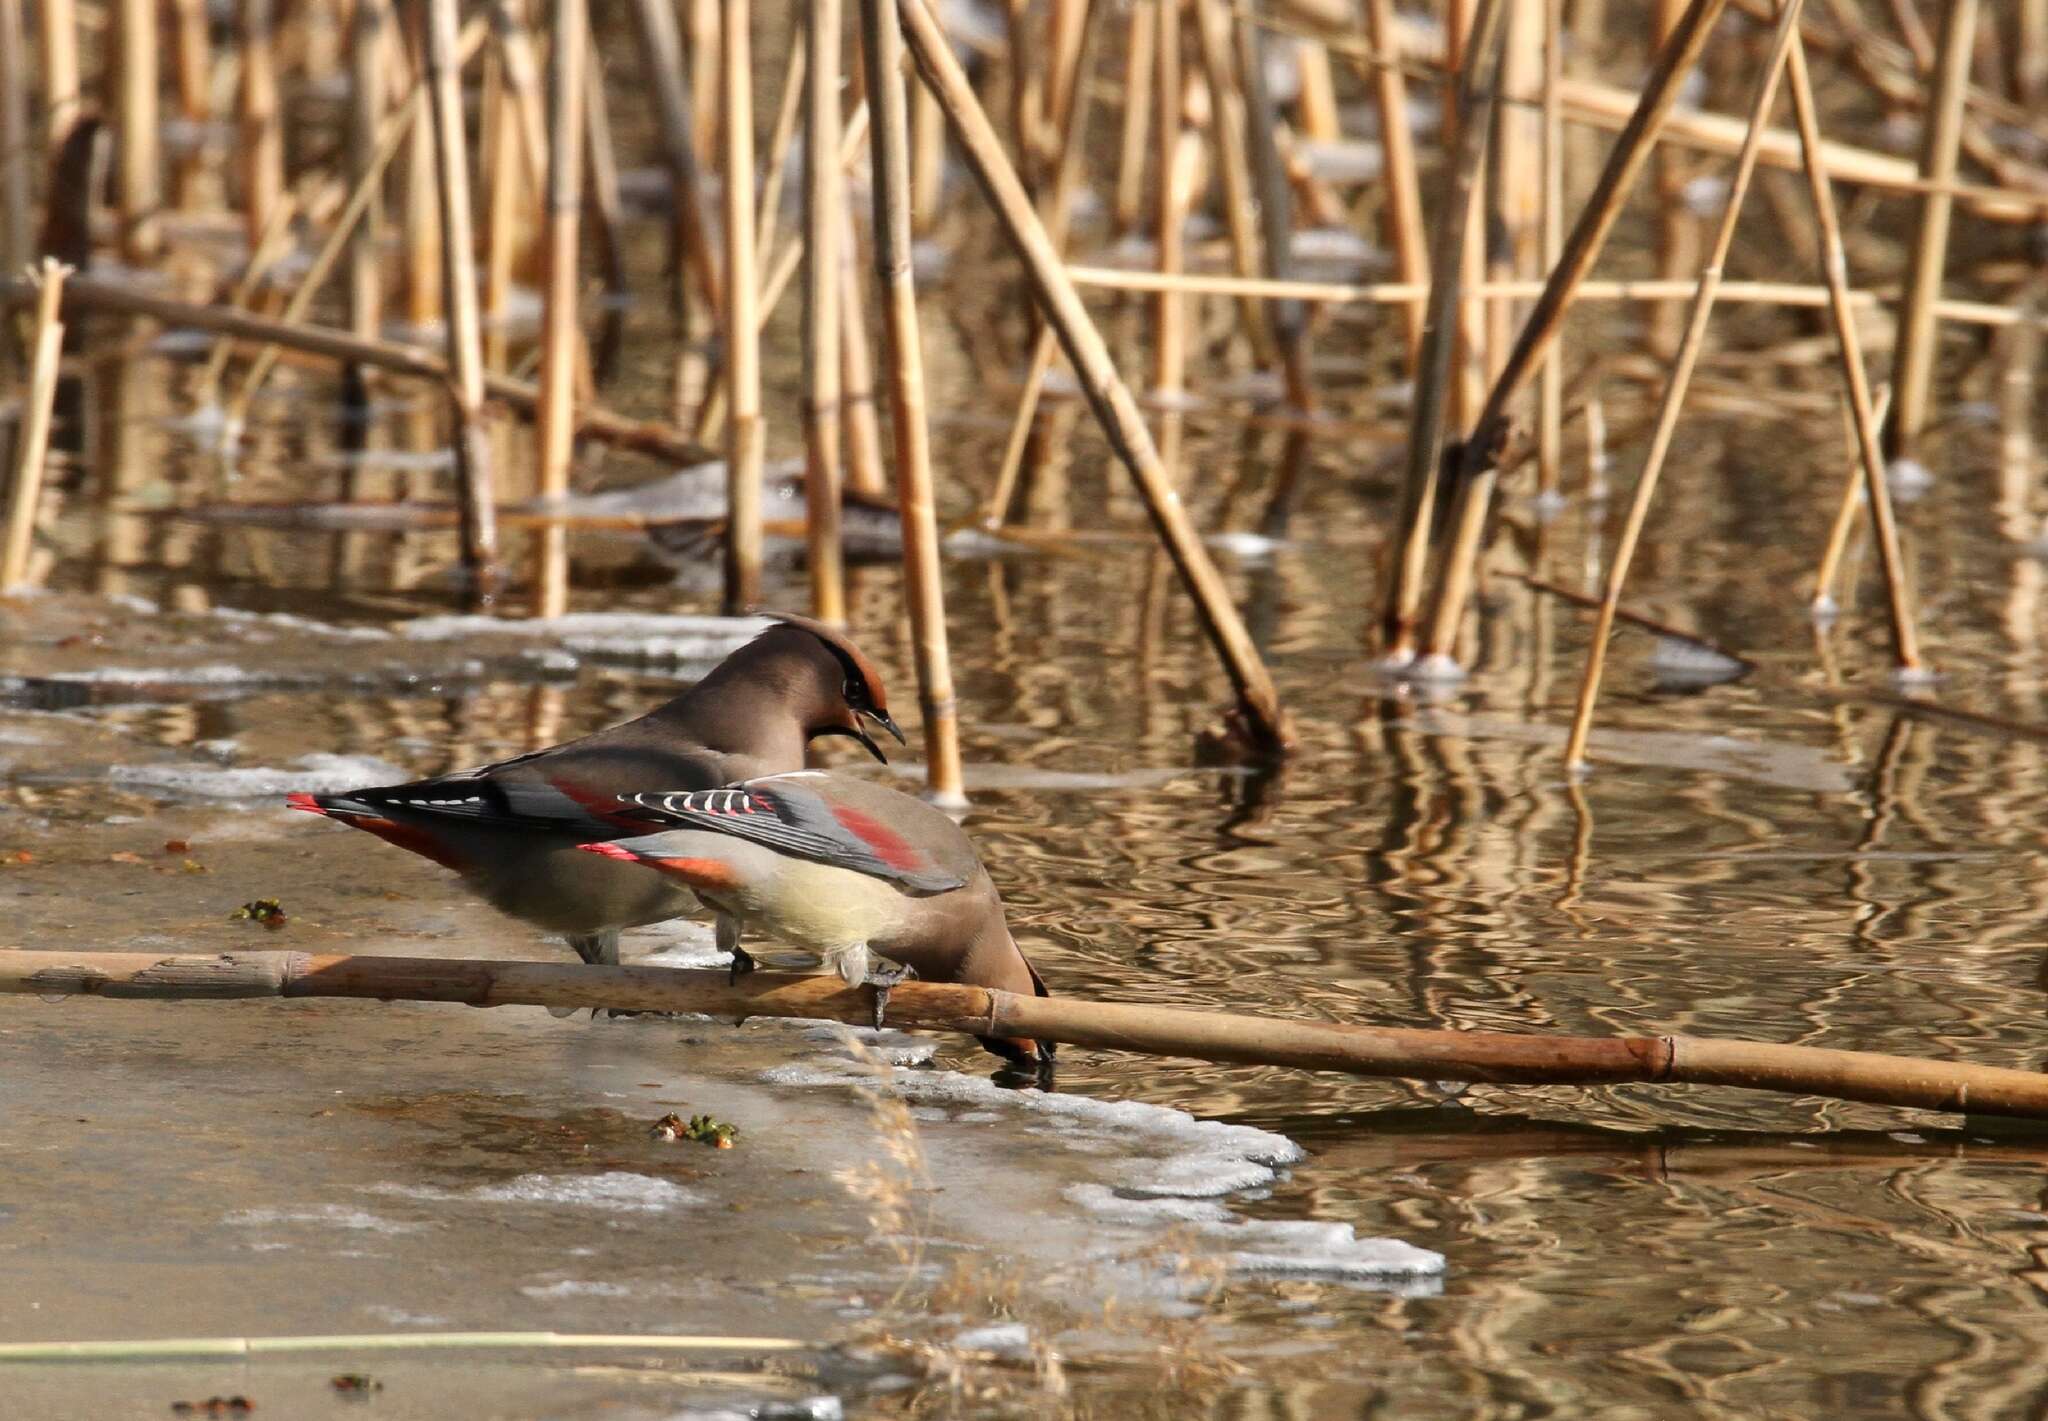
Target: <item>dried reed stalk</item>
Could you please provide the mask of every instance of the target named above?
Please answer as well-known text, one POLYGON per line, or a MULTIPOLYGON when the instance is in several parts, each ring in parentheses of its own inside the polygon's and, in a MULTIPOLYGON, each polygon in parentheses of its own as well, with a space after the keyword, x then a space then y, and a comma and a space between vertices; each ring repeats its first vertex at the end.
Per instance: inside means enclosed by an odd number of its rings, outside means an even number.
MULTIPOLYGON (((1403 282, 1426 290, 1430 281, 1428 242, 1424 227, 1417 164, 1411 132, 1405 78, 1396 60, 1397 36, 1393 0, 1364 0, 1367 35, 1380 60, 1372 71, 1382 147, 1383 202, 1388 242, 1395 256, 1395 268, 1403 282)), ((1406 304, 1407 365, 1412 379, 1419 375, 1427 310, 1426 297, 1418 296, 1406 304)))
POLYGON ((130 263, 143 264, 154 259, 161 247, 161 207, 159 71, 157 8, 153 0, 115 0, 114 17, 117 62, 110 75, 115 87, 115 140, 118 150, 118 204, 122 255, 130 263))
MULTIPOLYGON (((1233 24, 1238 75, 1242 86, 1252 168, 1257 190, 1265 275, 1271 278, 1286 278, 1292 271, 1293 196, 1287 168, 1279 150, 1281 122, 1268 82, 1262 34, 1251 24, 1233 24)), ((1282 300, 1266 308, 1281 364, 1289 409, 1303 416, 1313 411, 1315 397, 1309 369, 1309 312, 1302 302, 1282 300)), ((1286 485, 1285 470, 1293 465, 1283 462, 1283 476, 1275 492, 1286 485)))
MULTIPOLYGON (((1647 1083, 1725 1086, 1955 1113, 2048 1119, 2048 1075, 2023 1070, 1794 1045, 1678 1036, 1594 1037, 1372 1027, 1056 997, 1027 997, 970 986, 909 981, 889 993, 886 1018, 896 1027, 1056 1042, 1085 1048, 1380 1077, 1538 1085, 1647 1083)), ((437 1001, 485 1007, 520 1005, 692 1012, 739 1019, 763 1017, 869 1023, 875 1009, 872 988, 846 986, 834 976, 757 971, 734 981, 722 970, 264 951, 183 955, 24 950, 0 953, 0 993, 137 1000, 311 998, 437 1001)))
MULTIPOLYGON (((1210 95, 1211 144, 1214 149, 1234 269, 1240 277, 1256 277, 1261 270, 1256 198, 1247 146, 1245 105, 1234 68, 1230 13, 1225 0, 1192 0, 1202 64, 1210 95)), ((1258 368, 1273 369, 1279 359, 1264 312, 1254 300, 1238 298, 1240 322, 1258 368)))
MULTIPOLYGON (((506 80, 502 46, 491 46, 482 55, 480 169, 486 189, 486 226, 482 308, 485 368, 500 372, 508 367, 510 340, 508 305, 513 284, 514 262, 533 199, 520 171, 521 141, 518 134, 518 102, 506 80)), ((493 7, 494 15, 505 15, 520 0, 506 0, 493 7)))
MULTIPOLYGON (((770 136, 756 220, 755 248, 759 254, 774 251, 784 177, 796 133, 797 118, 803 107, 807 48, 807 25, 798 29, 789 47, 777 116, 770 136)), ((836 158, 836 148, 827 155, 836 158)))
MULTIPOLYGON (((171 0, 172 16, 171 34, 173 78, 180 115, 193 135, 204 133, 212 121, 213 107, 210 20, 207 0, 171 0)), ((205 144, 193 141, 172 161, 172 203, 183 209, 198 209, 209 205, 204 190, 207 166, 205 144)))
POLYGON ((726 443, 728 519, 724 567, 724 607, 729 614, 748 609, 759 603, 762 548, 761 477, 763 445, 754 233, 755 180, 750 26, 753 7, 745 0, 721 0, 719 14, 726 295, 724 359, 729 420, 726 443))
MULTIPOLYGON (((585 194, 589 224, 594 227, 606 292, 616 299, 628 294, 623 211, 617 156, 610 123, 604 63, 595 43, 586 48, 583 127, 586 170, 585 194)), ((579 341, 578 348, 586 365, 589 359, 587 343, 579 341)))
POLYGON ((1507 408, 1534 373, 1536 364, 1557 334, 1574 293, 1594 263, 1676 99, 1682 79, 1692 67, 1727 0, 1692 0, 1655 58, 1633 115, 1617 141, 1546 285, 1470 431, 1460 454, 1451 536, 1441 561, 1433 609, 1420 657, 1433 675, 1455 673, 1454 646, 1471 590, 1497 472, 1495 462, 1507 434, 1507 408))
MULTIPOLYGON (((43 0, 38 9, 38 64, 45 119, 45 152, 52 161, 59 154, 81 114, 78 49, 78 23, 75 0, 43 0)), ((27 87, 19 89, 25 98, 27 87)))
POLYGON ((920 0, 897 0, 907 40, 921 73, 939 99, 968 160, 1013 244, 1017 247, 1046 319, 1052 324, 1115 453, 1131 473, 1172 561, 1193 597, 1204 628, 1234 685, 1245 740, 1265 752, 1281 752, 1292 737, 1271 679, 1172 484, 1139 411, 1021 185, 1004 158, 1000 144, 935 17, 920 0))
POLYGON ((1929 416, 1932 379, 1939 338, 1935 307, 1942 285, 1954 199, 1946 189, 1955 180, 1971 60, 1974 54, 1978 11, 1977 0, 1945 0, 1939 55, 1920 157, 1920 176, 1939 187, 1922 193, 1899 310, 1893 368, 1894 408, 1887 444, 1893 458, 1912 458, 1929 416))
MULTIPOLYGON (((1476 419, 1491 372, 1484 315, 1487 303, 1475 293, 1488 280, 1488 225, 1493 209, 1488 197, 1488 165, 1484 160, 1475 177, 1476 214, 1463 227, 1464 242, 1454 255, 1461 265, 1449 391, 1449 424, 1456 429, 1469 429, 1476 419)), ((1449 151, 1455 151, 1458 135, 1468 121, 1484 125, 1488 130, 1481 152, 1489 157, 1496 117, 1496 94, 1489 92, 1479 97, 1469 117, 1461 104, 1462 88, 1458 78, 1468 63, 1466 41, 1473 32, 1479 0, 1450 0, 1446 14, 1446 69, 1443 86, 1443 134, 1449 151)), ((1503 65, 1512 5, 1502 4, 1500 54, 1492 60, 1497 77, 1503 65)))
POLYGON ((1487 138, 1486 107, 1491 104, 1498 63, 1501 10, 1496 0, 1484 0, 1468 39, 1459 106, 1464 119, 1458 130, 1456 151, 1443 170, 1444 189, 1429 264, 1434 277, 1430 288, 1409 433, 1408 456, 1394 531, 1395 553, 1388 566, 1381 621, 1383 664, 1399 669, 1412 661, 1433 517, 1443 462, 1443 429, 1463 268, 1460 258, 1478 194, 1478 180, 1487 138))
MULTIPOLYGON (((1849 468, 1817 569, 1810 609, 1815 618, 1829 618, 1841 609, 1835 593, 1839 572, 1864 489, 1862 454, 1852 405, 1845 393, 1842 404, 1844 433, 1849 457, 1849 468)), ((1873 423, 1882 428, 1893 398, 1893 386, 1888 381, 1876 391, 1872 412, 1873 423)))
MULTIPOLYGON (((1152 14, 1156 22, 1154 94, 1154 233, 1157 270, 1164 279, 1178 274, 1183 268, 1187 206, 1176 180, 1183 107, 1181 64, 1181 0, 1153 0, 1152 14)), ((1172 402, 1185 390, 1187 298, 1164 285, 1153 297, 1153 395, 1172 402)), ((1029 184, 1020 170, 1019 176, 1029 193, 1029 184)))
POLYGON ((803 11, 803 38, 811 56, 804 96, 804 184, 803 201, 805 281, 802 327, 804 382, 803 411, 805 433, 806 547, 813 616, 829 624, 844 624, 846 613, 840 525, 842 427, 839 287, 843 194, 840 158, 841 115, 838 90, 841 67, 841 0, 813 0, 803 11))
MULTIPOLYGON (((27 37, 21 0, 0 0, 0 271, 17 272, 29 259, 33 242, 30 208, 30 168, 33 152, 29 140, 29 89, 27 67, 27 37)), ((15 348, 8 332, 0 331, 0 370, 10 367, 15 348)))
POLYGON ((1888 608, 1896 663, 1900 673, 1919 674, 1922 669, 1901 546, 1889 494, 1860 338, 1849 302, 1846 255, 1820 139, 1817 112, 1801 44, 1795 33, 1788 70, 1796 122, 1801 135, 1808 183, 1817 221, 1821 262, 1831 294, 1831 308, 1839 362, 1845 380, 1862 456, 1864 482, 1888 593, 1888 608))
POLYGON ((841 379, 848 491, 862 495, 882 496, 888 488, 874 388, 871 350, 858 260, 859 238, 849 193, 842 216, 840 249, 841 379))
POLYGON ((238 0, 238 14, 241 66, 238 94, 239 156, 241 168, 245 225, 251 250, 268 225, 284 187, 284 158, 272 0, 238 0))
POLYGON ((442 243, 443 302, 447 315, 451 405, 456 424, 454 443, 459 495, 465 514, 461 538, 463 563, 475 598, 486 602, 496 594, 497 550, 489 443, 483 428, 484 376, 460 73, 459 35, 455 0, 425 0, 423 49, 435 154, 442 243))
POLYGON ((1759 142, 1776 98, 1787 54, 1796 35, 1804 0, 1785 0, 1749 113, 1750 137, 1738 157, 1721 217, 1698 281, 1656 415, 1648 451, 1604 577, 1601 600, 1589 644, 1563 760, 1569 773, 1579 773, 1586 767, 1586 750, 1606 655, 1623 588, 1666 459, 1712 313, 1716 292, 1756 165, 1759 142))
POLYGON ((683 55, 673 0, 635 0, 644 77, 656 96, 663 154, 670 172, 676 258, 692 273, 700 296, 716 321, 721 307, 720 284, 698 167, 699 145, 694 129, 694 107, 686 79, 690 72, 683 55))
POLYGON ((1154 8, 1168 0, 1130 0, 1122 91, 1124 106, 1120 133, 1118 174, 1112 209, 1112 236, 1127 236, 1137 230, 1143 194, 1144 158, 1152 97, 1157 26, 1154 8))
MULTIPOLYGON (((1684 197, 1689 167, 1683 154, 1671 145, 1659 145, 1654 157, 1652 178, 1655 195, 1655 257, 1660 277, 1682 281, 1699 269, 1698 225, 1684 197)), ((1650 351, 1668 360, 1674 357, 1689 318, 1687 304, 1677 301, 1655 303, 1648 312, 1647 334, 1650 351)), ((1652 42, 1659 47, 1668 42, 1682 15, 1686 0, 1656 0, 1652 8, 1652 42)))
POLYGON ((352 24, 351 51, 351 96, 348 133, 351 179, 358 189, 368 190, 363 212, 353 230, 349 246, 349 306, 351 327, 357 335, 374 338, 382 331, 383 307, 382 237, 383 233, 383 186, 380 168, 375 167, 377 140, 386 105, 385 70, 380 60, 391 29, 389 0, 356 0, 352 24))
MULTIPOLYGON (((1681 641, 1723 658, 1748 672, 1756 669, 1756 661, 1711 637, 1625 606, 1616 606, 1614 617, 1616 622, 1634 626, 1660 637, 1681 641)), ((1603 599, 1534 575, 1509 568, 1500 570, 1500 575, 1537 591, 1588 610, 1599 610, 1603 599)))
MULTIPOLYGON (((549 159, 543 233, 544 275, 537 425, 537 494, 543 500, 563 498, 569 489, 575 430, 575 381, 581 338, 578 314, 580 287, 579 264, 585 118, 590 39, 586 0, 555 0, 552 45, 549 58, 549 159)), ((562 616, 568 608, 568 570, 566 529, 552 525, 535 533, 533 549, 533 614, 540 617, 562 616)))
POLYGON ((44 257, 36 274, 37 301, 24 406, 14 442, 14 465, 9 489, 4 541, 0 541, 0 595, 26 581, 51 428, 64 328, 60 318, 64 284, 71 269, 53 258, 44 257))
POLYGON ((875 263, 883 297, 884 339, 904 561, 904 576, 924 724, 928 796, 942 804, 965 804, 958 739, 957 707, 950 666, 926 406, 926 386, 912 266, 907 112, 903 76, 904 29, 891 0, 859 0, 869 102, 875 263))
MULTIPOLYGON (((1560 91, 1564 32, 1563 0, 1545 0, 1541 118, 1541 161, 1542 173, 1540 259, 1544 271, 1554 269, 1562 255, 1565 193, 1563 124, 1560 91)), ((1537 484, 1540 495, 1556 495, 1562 483, 1563 441, 1563 405, 1562 328, 1541 360, 1538 372, 1537 484)))

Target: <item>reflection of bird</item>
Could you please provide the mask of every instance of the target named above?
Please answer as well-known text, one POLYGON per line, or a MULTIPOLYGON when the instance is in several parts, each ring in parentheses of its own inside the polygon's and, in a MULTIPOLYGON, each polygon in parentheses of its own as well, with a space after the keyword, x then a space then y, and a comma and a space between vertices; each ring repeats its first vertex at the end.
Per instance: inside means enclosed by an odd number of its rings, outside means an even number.
MULTIPOLYGON (((847 983, 877 986, 876 1023, 881 1024, 888 988, 908 975, 1039 996, 1049 994, 1007 929, 1001 899, 966 835, 948 816, 923 801, 855 776, 817 770, 753 779, 708 791, 630 794, 623 810, 656 832, 583 846, 595 855, 649 865, 685 883, 720 913, 720 943, 734 952, 734 977, 754 966, 738 943, 746 926, 819 954, 847 983), (876 955, 900 965, 880 968, 876 955)), ((1054 1059, 1051 1044, 1013 1038, 982 1041, 987 1050, 1047 1073, 1054 1059)))
POLYGON ((690 912, 690 894, 674 879, 575 851, 587 840, 635 828, 619 819, 619 797, 650 786, 706 788, 750 776, 800 769, 811 738, 847 734, 882 759, 866 723, 903 738, 889 716, 880 675, 847 638, 805 618, 785 618, 730 655, 690 690, 634 721, 561 745, 468 771, 397 785, 333 794, 293 793, 289 805, 337 819, 460 872, 472 888, 501 910, 563 936, 586 962, 616 964, 620 930, 690 912))

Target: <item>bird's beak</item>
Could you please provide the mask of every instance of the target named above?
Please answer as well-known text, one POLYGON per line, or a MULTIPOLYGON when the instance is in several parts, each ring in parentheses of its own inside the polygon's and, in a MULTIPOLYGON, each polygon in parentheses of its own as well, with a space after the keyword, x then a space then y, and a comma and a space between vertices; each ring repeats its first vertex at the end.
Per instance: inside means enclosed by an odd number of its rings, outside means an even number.
POLYGON ((879 762, 887 764, 887 758, 877 743, 866 732, 856 717, 849 725, 833 726, 814 731, 810 738, 814 739, 830 736, 842 736, 856 740, 879 762))
POLYGON ((900 746, 907 747, 907 740, 903 733, 886 711, 875 709, 860 709, 856 714, 867 719, 889 733, 900 746))

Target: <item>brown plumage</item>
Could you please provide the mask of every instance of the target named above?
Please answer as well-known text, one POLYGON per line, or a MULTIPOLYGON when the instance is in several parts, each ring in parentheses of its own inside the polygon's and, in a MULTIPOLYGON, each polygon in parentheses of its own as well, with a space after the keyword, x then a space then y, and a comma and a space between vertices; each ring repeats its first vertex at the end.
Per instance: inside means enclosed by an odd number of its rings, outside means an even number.
POLYGON ((694 907, 687 888, 670 877, 575 851, 585 841, 632 830, 617 818, 620 796, 651 788, 708 788, 752 776, 802 769, 809 740, 824 735, 848 735, 882 758, 865 725, 874 724, 902 739, 889 715, 881 676, 848 638, 808 619, 789 616, 734 652, 688 691, 636 720, 558 746, 478 768, 403 784, 335 794, 292 794, 288 804, 340 820, 455 870, 472 888, 502 911, 564 936, 586 962, 617 963, 619 931, 687 913, 694 907))
MULTIPOLYGON (((690 887, 721 914, 720 942, 735 953, 735 974, 750 969, 753 961, 738 947, 741 928, 753 929, 815 953, 850 984, 868 982, 885 991, 908 971, 925 980, 963 983, 1028 995, 1048 992, 1008 931, 1001 899, 967 836, 948 816, 923 801, 855 776, 819 770, 752 779, 708 791, 634 794, 620 808, 646 828, 642 835, 585 845, 595 856, 650 865, 690 887), (874 964, 878 955, 901 966, 893 971, 874 964)), ((1019 1063, 1051 1067, 1051 1043, 984 1039, 987 1049, 1019 1063)))

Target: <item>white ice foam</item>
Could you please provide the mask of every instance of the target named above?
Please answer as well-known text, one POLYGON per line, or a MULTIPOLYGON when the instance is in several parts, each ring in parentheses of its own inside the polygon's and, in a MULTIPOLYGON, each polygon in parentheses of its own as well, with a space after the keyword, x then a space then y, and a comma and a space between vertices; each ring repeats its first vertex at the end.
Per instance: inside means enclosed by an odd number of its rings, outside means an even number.
POLYGON ((223 1222, 234 1227, 264 1227, 285 1224, 310 1224, 349 1230, 393 1234, 413 1233, 422 1230, 426 1225, 392 1221, 366 1211, 333 1204, 295 1208, 257 1208, 234 1211, 224 1217, 223 1222))
POLYGON ((578 1297, 624 1297, 630 1295, 631 1288, 614 1282, 564 1280, 552 1284, 520 1287, 519 1291, 527 1297, 541 1300, 578 1297))
POLYGON ((703 1201, 701 1195, 661 1178, 619 1171, 590 1175, 522 1175, 502 1185, 484 1187, 471 1192, 470 1197, 489 1202, 551 1204, 625 1212, 656 1213, 703 1201))
POLYGON ((581 613, 552 618, 514 620, 487 616, 438 616, 401 622, 395 630, 399 635, 418 640, 446 640, 481 635, 547 637, 569 651, 593 657, 625 657, 645 662, 711 663, 721 659, 774 624, 766 619, 750 617, 735 618, 681 614, 581 613))
POLYGON ((1005 1323, 985 1326, 965 1330, 953 1336, 952 1345, 961 1350, 989 1353, 1004 1357, 1015 1358, 1027 1357, 1031 1350, 1031 1334, 1027 1325, 1020 1323, 1005 1323))
POLYGON ((260 613, 216 606, 211 614, 220 619, 241 624, 263 626, 296 633, 303 633, 345 640, 389 640, 392 634, 387 630, 375 627, 338 625, 282 612, 260 613))
POLYGON ((1650 664, 1661 677, 1691 681, 1720 681, 1740 675, 1745 669, 1744 663, 1717 650, 1687 639, 1660 635, 1656 640, 1650 664))
POLYGON ((313 753, 297 759, 290 768, 227 768, 192 765, 115 766, 108 776, 129 787, 203 799, 248 800, 279 796, 293 791, 330 792, 403 780, 408 776, 399 767, 371 756, 313 753))

